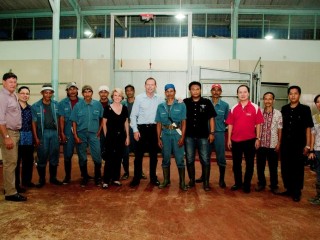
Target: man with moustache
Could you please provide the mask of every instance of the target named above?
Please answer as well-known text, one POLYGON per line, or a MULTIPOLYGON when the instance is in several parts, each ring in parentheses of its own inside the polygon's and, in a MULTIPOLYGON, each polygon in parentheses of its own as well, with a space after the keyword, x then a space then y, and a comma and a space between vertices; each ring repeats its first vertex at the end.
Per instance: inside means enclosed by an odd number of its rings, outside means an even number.
MULTIPOLYGON (((84 99, 79 99, 78 94, 78 88, 75 82, 69 82, 66 87, 67 97, 63 99, 59 102, 59 113, 60 117, 59 118, 60 134, 61 142, 63 143, 64 165, 65 173, 65 177, 62 184, 69 184, 71 180, 72 158, 74 152, 75 142, 72 130, 72 122, 70 119, 71 113, 74 107, 78 102, 84 99)), ((76 148, 76 149, 78 153, 78 148, 76 148)))
POLYGON ((282 116, 281 112, 273 107, 275 99, 274 93, 270 92, 266 92, 263 96, 264 109, 262 111, 264 122, 261 126, 261 136, 260 134, 261 141, 259 149, 257 151, 257 166, 258 184, 254 191, 261 191, 265 189, 266 183, 265 172, 266 161, 268 160, 269 171, 270 175, 270 188, 273 193, 278 194, 278 153, 279 153, 282 134, 282 116))

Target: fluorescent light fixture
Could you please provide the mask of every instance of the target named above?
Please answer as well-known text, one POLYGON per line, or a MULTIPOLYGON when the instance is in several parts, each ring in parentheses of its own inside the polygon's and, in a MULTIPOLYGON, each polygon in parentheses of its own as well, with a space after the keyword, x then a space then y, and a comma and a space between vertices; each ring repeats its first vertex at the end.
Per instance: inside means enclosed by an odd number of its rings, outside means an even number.
POLYGON ((182 5, 181 0, 180 1, 180 10, 176 16, 175 14, 175 18, 178 18, 176 19, 181 20, 185 18, 186 16, 181 12, 182 6, 181 8, 182 5))
POLYGON ((179 14, 175 15, 175 19, 176 18, 180 20, 184 19, 186 16, 182 13, 177 13, 179 14))
POLYGON ((268 33, 265 37, 266 40, 270 40, 274 38, 272 34, 268 33))
POLYGON ((89 36, 93 33, 89 30, 85 30, 84 33, 84 35, 89 36))

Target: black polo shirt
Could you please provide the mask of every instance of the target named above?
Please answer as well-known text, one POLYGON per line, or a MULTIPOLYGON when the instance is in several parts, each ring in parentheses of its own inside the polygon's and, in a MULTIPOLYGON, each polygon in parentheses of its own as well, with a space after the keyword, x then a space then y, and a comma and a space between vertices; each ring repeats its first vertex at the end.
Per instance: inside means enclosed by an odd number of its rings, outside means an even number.
POLYGON ((216 117, 217 115, 213 105, 210 100, 202 97, 196 102, 191 99, 193 98, 188 98, 184 99, 184 102, 186 106, 187 111, 186 128, 186 137, 205 138, 207 138, 209 134, 210 129, 209 128, 209 119, 216 117))
POLYGON ((311 129, 313 126, 313 122, 310 107, 299 103, 295 108, 291 108, 289 103, 282 107, 281 111, 283 118, 282 141, 282 145, 289 145, 293 148, 297 147, 300 148, 304 148, 306 144, 306 129, 310 127, 311 129))

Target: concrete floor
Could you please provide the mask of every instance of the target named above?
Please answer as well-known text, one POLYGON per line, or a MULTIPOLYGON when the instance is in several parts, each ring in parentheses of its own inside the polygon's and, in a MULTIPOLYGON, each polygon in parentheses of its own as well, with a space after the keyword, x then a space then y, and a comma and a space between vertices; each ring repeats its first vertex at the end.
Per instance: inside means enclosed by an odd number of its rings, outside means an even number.
MULTIPOLYGON (((224 190, 218 187, 218 168, 215 161, 212 165, 211 183, 212 191, 204 192, 200 183, 195 188, 183 193, 178 187, 178 173, 173 159, 171 167, 171 187, 162 190, 149 185, 149 179, 143 180, 138 188, 131 189, 128 185, 132 178, 133 168, 133 157, 130 158, 130 179, 123 182, 122 188, 113 186, 106 190, 96 187, 91 181, 86 188, 79 187, 80 175, 76 155, 73 161, 72 183, 65 186, 54 186, 48 183, 43 189, 29 189, 26 194, 28 202, 18 203, 5 201, 3 195, 0 198, 0 239, 108 239, 112 240, 125 239, 141 239, 145 240, 170 239, 246 239, 273 239, 277 240, 286 239, 319 239, 320 231, 318 224, 320 217, 320 206, 313 206, 306 200, 315 194, 314 188, 315 174, 306 167, 305 172, 305 186, 301 202, 297 203, 288 198, 274 195, 267 190, 263 192, 246 194, 241 191, 233 192, 229 189, 233 184, 232 161, 228 161, 226 176, 226 182, 228 187, 224 190)), ((62 180, 64 176, 62 157, 58 177, 62 180)), ((158 177, 162 181, 161 157, 158 164, 158 177)), ((148 158, 144 162, 144 171, 148 176, 148 158)), ((196 161, 196 175, 200 176, 200 164, 196 161)), ((3 189, 2 171, 0 169, 0 191, 3 189)), ((257 181, 256 172, 251 186, 253 191, 257 181)), ((93 174, 93 164, 89 159, 89 172, 93 174)), ((34 183, 39 179, 35 170, 34 171, 34 183)))

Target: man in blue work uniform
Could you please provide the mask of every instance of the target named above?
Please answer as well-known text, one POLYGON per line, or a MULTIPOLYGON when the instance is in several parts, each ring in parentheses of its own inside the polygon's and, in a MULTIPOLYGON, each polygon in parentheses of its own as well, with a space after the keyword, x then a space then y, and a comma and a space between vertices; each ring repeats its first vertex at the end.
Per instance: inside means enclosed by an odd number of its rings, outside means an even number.
POLYGON ((187 189, 185 182, 185 175, 184 152, 184 144, 186 125, 186 107, 184 103, 179 103, 175 98, 175 94, 176 92, 174 84, 166 84, 165 87, 165 91, 166 101, 158 105, 156 116, 157 128, 158 144, 162 151, 163 158, 162 165, 164 178, 164 182, 159 185, 159 188, 163 188, 167 187, 170 183, 170 162, 172 151, 175 157, 179 173, 179 181, 180 189, 186 191, 187 189))
POLYGON ((65 177, 62 184, 66 184, 70 183, 71 177, 72 162, 72 158, 74 151, 75 144, 74 137, 72 131, 72 122, 70 118, 72 110, 78 102, 84 100, 78 98, 78 88, 75 82, 69 82, 66 87, 67 97, 61 100, 59 104, 59 116, 60 114, 59 120, 60 134, 61 142, 63 143, 64 159, 65 177))
POLYGON ((44 84, 41 91, 43 98, 37 102, 32 105, 32 130, 35 142, 35 146, 37 147, 37 153, 38 157, 37 168, 39 176, 39 183, 35 186, 40 188, 45 185, 46 163, 48 158, 49 160, 50 183, 57 185, 62 185, 61 181, 57 180, 57 169, 59 161, 59 142, 58 119, 58 102, 51 99, 54 93, 54 91, 51 84, 44 84))
POLYGON ((101 122, 103 115, 103 108, 99 101, 92 99, 93 91, 91 86, 85 85, 82 89, 82 93, 85 101, 81 101, 76 104, 71 114, 70 120, 73 122, 73 132, 75 141, 78 146, 79 162, 82 178, 80 185, 84 188, 87 184, 89 178, 87 170, 87 146, 89 145, 92 158, 94 162, 94 172, 95 174, 94 179, 96 185, 100 185, 101 177, 101 154, 100 149, 99 130, 101 122))
MULTIPOLYGON (((222 100, 221 99, 222 88, 220 84, 213 84, 211 88, 211 101, 217 114, 215 118, 215 123, 214 142, 210 144, 209 154, 210 156, 213 148, 216 153, 216 157, 219 168, 220 175, 219 180, 219 186, 224 189, 226 186, 224 179, 226 166, 225 147, 225 133, 226 127, 225 120, 227 119, 229 111, 229 104, 222 100)), ((204 171, 202 171, 202 176, 195 181, 198 183, 203 182, 203 175, 204 171)))

